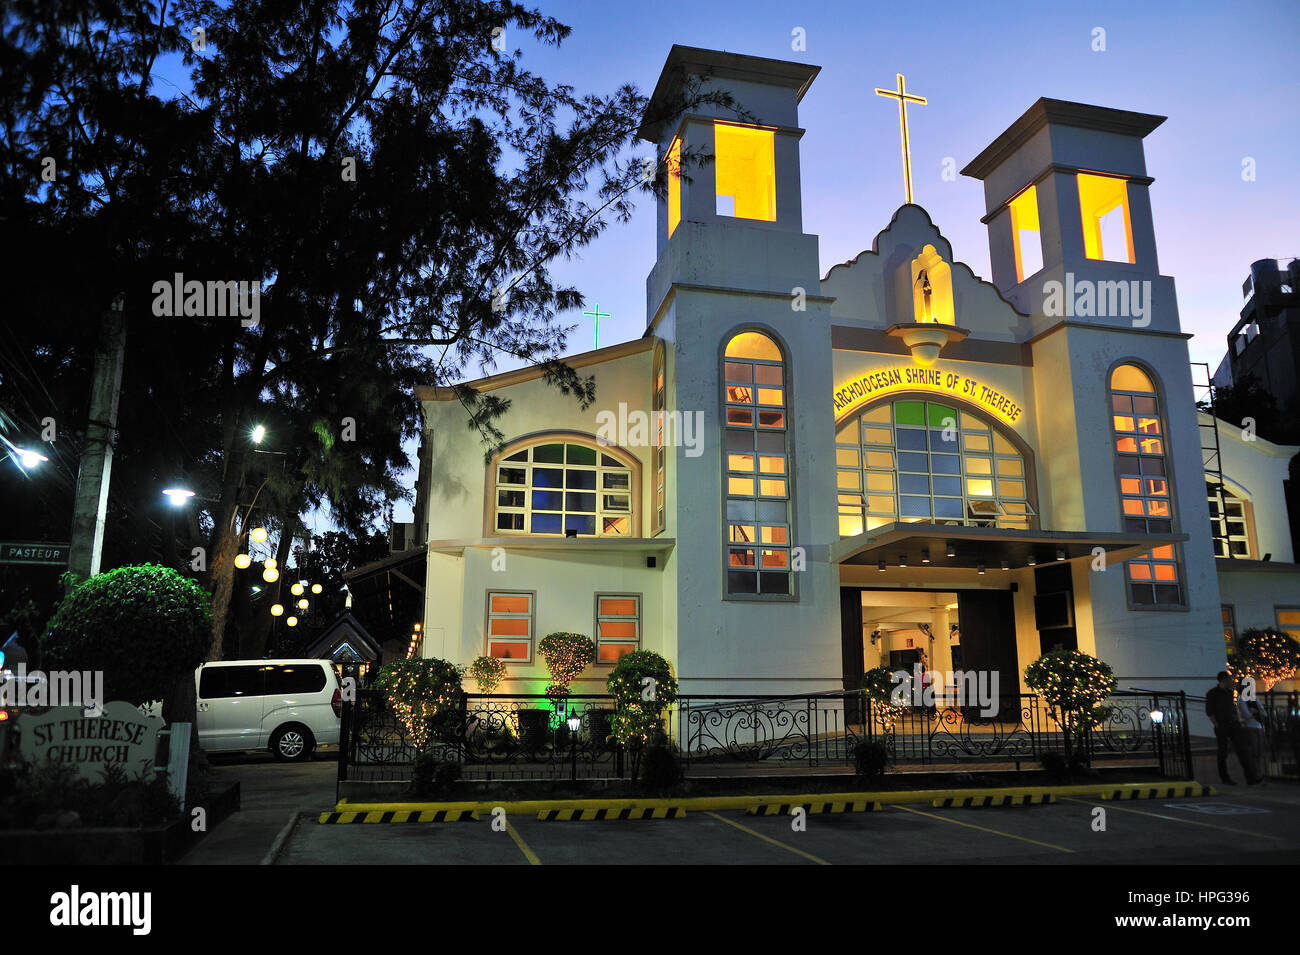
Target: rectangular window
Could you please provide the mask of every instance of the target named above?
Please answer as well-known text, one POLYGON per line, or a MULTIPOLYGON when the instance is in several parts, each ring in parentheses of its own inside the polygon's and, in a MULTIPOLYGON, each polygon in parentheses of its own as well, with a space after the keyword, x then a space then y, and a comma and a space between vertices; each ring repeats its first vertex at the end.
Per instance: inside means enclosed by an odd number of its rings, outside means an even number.
POLYGON ((1031 185, 1009 202, 1017 279, 1018 283, 1040 271, 1043 266, 1040 224, 1036 192, 1036 186, 1031 185))
POLYGON ((1293 639, 1300 640, 1300 607, 1275 607, 1276 623, 1277 629, 1287 632, 1293 639))
POLYGON ((1232 605, 1222 605, 1221 610, 1226 653, 1230 655, 1234 652, 1235 634, 1235 626, 1234 611, 1232 605))
POLYGON ((640 648, 640 595, 610 594, 596 594, 596 605, 597 663, 614 664, 622 655, 640 648))
POLYGON ((1135 263, 1127 190, 1127 180, 1122 178, 1079 173, 1077 179, 1086 257, 1090 259, 1135 263))
POLYGON ((718 214, 739 218, 772 221, 776 219, 775 198, 774 131, 715 122, 715 176, 718 214))
POLYGON ((489 592, 486 627, 487 633, 488 655, 512 663, 529 663, 532 658, 535 595, 528 592, 489 592))

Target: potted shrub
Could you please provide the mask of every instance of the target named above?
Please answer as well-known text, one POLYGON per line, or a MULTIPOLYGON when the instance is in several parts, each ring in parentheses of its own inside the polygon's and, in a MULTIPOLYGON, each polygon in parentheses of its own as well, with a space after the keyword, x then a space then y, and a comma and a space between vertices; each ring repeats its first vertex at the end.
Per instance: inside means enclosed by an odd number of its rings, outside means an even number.
POLYGON ((625 654, 620 658, 607 679, 607 690, 614 699, 613 736, 619 744, 628 748, 632 755, 632 778, 638 779, 642 754, 656 732, 661 733, 662 710, 677 699, 678 686, 668 661, 653 651, 637 650, 625 654))
POLYGON ((1025 672, 1025 683, 1047 703, 1056 722, 1062 727, 1066 762, 1070 763, 1073 752, 1072 737, 1085 733, 1108 717, 1109 709, 1102 704, 1115 689, 1117 682, 1110 665, 1079 650, 1057 650, 1044 655, 1027 666, 1025 672))

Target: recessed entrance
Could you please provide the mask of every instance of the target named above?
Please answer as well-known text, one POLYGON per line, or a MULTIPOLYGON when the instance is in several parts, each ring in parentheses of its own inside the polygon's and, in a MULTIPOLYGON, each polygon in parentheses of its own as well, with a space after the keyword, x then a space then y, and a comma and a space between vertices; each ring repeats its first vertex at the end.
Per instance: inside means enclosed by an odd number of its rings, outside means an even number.
POLYGON ((1005 707, 1018 707, 1019 673, 1012 595, 1009 590, 965 590, 943 591, 895 590, 843 587, 841 591, 842 648, 844 689, 858 689, 863 672, 881 664, 911 672, 914 664, 939 674, 967 671, 997 673, 998 695, 1006 700, 1005 707))

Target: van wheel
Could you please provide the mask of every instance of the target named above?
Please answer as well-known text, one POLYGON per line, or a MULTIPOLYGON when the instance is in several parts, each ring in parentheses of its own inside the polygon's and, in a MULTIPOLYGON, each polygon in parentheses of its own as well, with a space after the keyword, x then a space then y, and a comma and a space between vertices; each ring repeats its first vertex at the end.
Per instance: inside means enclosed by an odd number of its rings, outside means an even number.
POLYGON ((299 725, 288 725, 277 730, 271 740, 270 749, 275 758, 280 761, 291 762, 299 762, 307 760, 314 749, 315 743, 309 731, 299 725))

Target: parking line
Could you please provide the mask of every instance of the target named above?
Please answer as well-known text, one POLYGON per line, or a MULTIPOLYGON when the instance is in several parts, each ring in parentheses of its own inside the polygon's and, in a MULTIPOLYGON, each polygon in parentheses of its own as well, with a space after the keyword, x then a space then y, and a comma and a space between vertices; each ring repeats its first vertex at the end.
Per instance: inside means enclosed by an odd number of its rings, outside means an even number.
POLYGON ((507 822, 506 829, 509 834, 530 864, 535 866, 542 865, 541 861, 537 855, 531 849, 514 827, 507 822))
POLYGON ((962 826, 1028 843, 1058 850, 1070 854, 1074 854, 1075 850, 986 827, 968 823, 905 806, 895 804, 893 808, 957 825, 962 826))
POLYGON ((719 820, 741 831, 800 856, 820 865, 832 865, 828 861, 765 835, 732 820, 726 818, 712 811, 706 811, 704 814, 719 820))
MULTIPOLYGON (((1278 841, 1285 841, 1282 837, 1255 832, 1248 830, 1208 823, 1197 820, 1188 819, 1128 808, 1129 807, 1108 804, 1105 808, 1111 810, 1122 811, 1140 815, 1219 830, 1237 834, 1241 834, 1278 841)), ((1088 805, 1093 805, 1085 801, 1064 796, 1062 800, 1088 805)))

